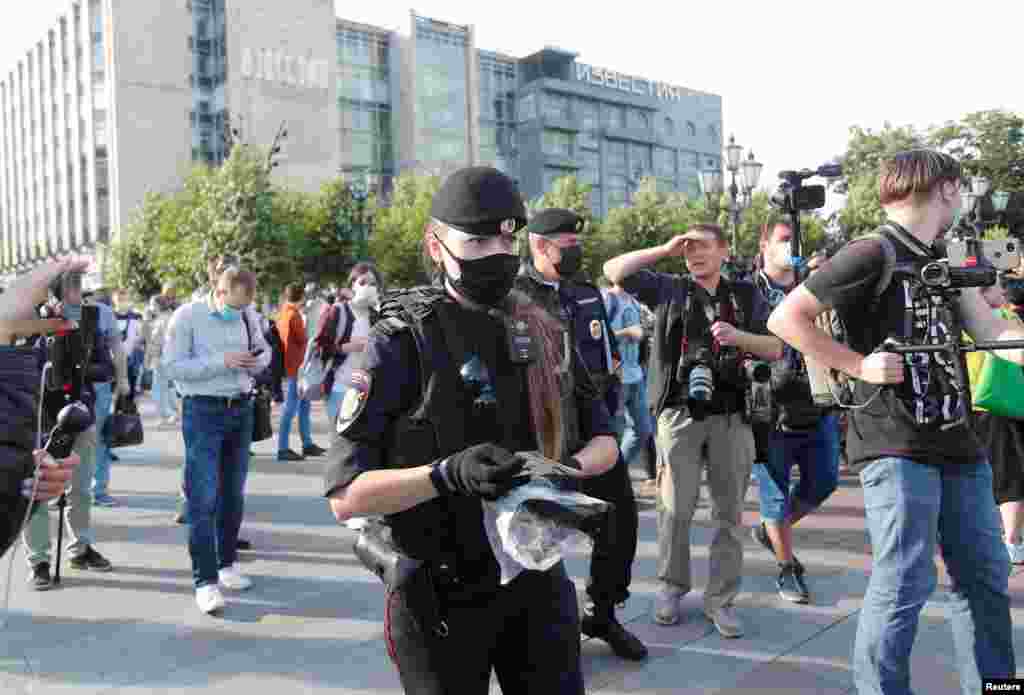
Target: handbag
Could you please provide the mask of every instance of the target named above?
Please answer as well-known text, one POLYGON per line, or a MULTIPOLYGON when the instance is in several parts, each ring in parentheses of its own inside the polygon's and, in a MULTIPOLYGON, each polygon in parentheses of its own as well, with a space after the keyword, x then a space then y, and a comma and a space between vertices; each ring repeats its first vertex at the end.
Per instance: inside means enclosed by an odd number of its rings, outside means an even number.
POLYGON ((134 400, 120 395, 117 400, 113 414, 108 417, 104 423, 102 435, 109 448, 116 448, 141 445, 144 440, 143 424, 134 400))
MULTIPOLYGON (((256 388, 253 392, 253 428, 251 442, 259 442, 268 439, 273 435, 273 430, 271 418, 271 399, 269 391, 264 388, 256 388)), ((253 344, 251 332, 246 313, 243 312, 242 317, 248 338, 249 351, 252 352, 253 344)))
POLYGON ((321 351, 314 341, 310 341, 302 364, 298 373, 298 395, 301 400, 319 400, 322 395, 321 388, 326 376, 327 370, 321 351))
MULTIPOLYGON (((972 400, 975 408, 987 411, 995 415, 1013 419, 1024 420, 1024 370, 1021 366, 998 357, 990 352, 985 352, 982 364, 976 373, 976 381, 972 381, 972 400)), ((1001 318, 1012 320, 1001 312, 1001 318)))

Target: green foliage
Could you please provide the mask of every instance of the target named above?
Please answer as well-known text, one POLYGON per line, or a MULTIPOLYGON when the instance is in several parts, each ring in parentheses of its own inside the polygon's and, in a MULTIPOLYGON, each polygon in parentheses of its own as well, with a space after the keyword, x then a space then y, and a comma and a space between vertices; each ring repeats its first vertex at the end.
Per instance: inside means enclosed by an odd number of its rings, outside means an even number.
POLYGON ((1019 114, 999 109, 969 113, 958 122, 949 122, 931 131, 928 138, 929 145, 947 152, 961 160, 966 174, 987 176, 992 182, 993 190, 1014 191, 1024 191, 1024 168, 1020 164, 1024 159, 1024 143, 1018 135, 1024 126, 1024 118, 1019 114))
POLYGON ((424 283, 428 278, 421 262, 422 243, 433 196, 440 186, 440 179, 435 176, 419 176, 411 174, 403 174, 396 179, 390 206, 377 209, 374 231, 369 241, 369 254, 384 275, 389 287, 406 287, 424 283))

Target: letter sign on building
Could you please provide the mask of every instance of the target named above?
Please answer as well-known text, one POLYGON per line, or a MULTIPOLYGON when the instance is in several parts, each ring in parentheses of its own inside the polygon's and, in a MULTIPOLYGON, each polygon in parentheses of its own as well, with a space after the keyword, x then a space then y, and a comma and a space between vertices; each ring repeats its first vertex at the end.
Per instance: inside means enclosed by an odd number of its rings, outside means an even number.
POLYGON ((687 92, 683 88, 638 77, 635 77, 605 69, 595 67, 582 63, 576 63, 575 77, 577 81, 598 85, 630 93, 649 96, 664 100, 679 101, 687 92))
POLYGON ((280 51, 265 49, 256 51, 250 48, 245 48, 242 55, 241 72, 244 78, 285 84, 294 87, 324 90, 328 89, 329 68, 326 60, 319 60, 301 56, 286 55, 280 51))

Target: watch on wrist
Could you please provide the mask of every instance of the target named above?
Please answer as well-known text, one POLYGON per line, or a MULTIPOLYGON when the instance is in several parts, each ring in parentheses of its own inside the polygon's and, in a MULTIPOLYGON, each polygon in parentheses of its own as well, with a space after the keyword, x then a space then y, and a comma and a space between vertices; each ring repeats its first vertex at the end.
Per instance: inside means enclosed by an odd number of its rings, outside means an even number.
POLYGON ((443 460, 433 463, 430 468, 429 478, 431 482, 440 496, 449 496, 452 492, 447 482, 446 475, 447 458, 443 460))

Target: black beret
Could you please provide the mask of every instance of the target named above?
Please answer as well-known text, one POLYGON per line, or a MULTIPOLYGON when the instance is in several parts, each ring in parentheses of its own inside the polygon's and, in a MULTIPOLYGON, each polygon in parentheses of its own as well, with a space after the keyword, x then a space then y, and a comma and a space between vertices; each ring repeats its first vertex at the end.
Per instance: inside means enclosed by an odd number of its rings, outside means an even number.
POLYGON ((585 219, 570 210, 554 208, 539 211, 530 221, 527 230, 530 234, 545 236, 563 233, 578 234, 582 233, 585 219))
POLYGON ((469 167, 458 170, 449 176, 434 197, 430 214, 435 219, 461 231, 476 235, 497 235, 512 228, 516 231, 526 224, 526 212, 522 197, 515 182, 497 169, 489 167, 469 167))

